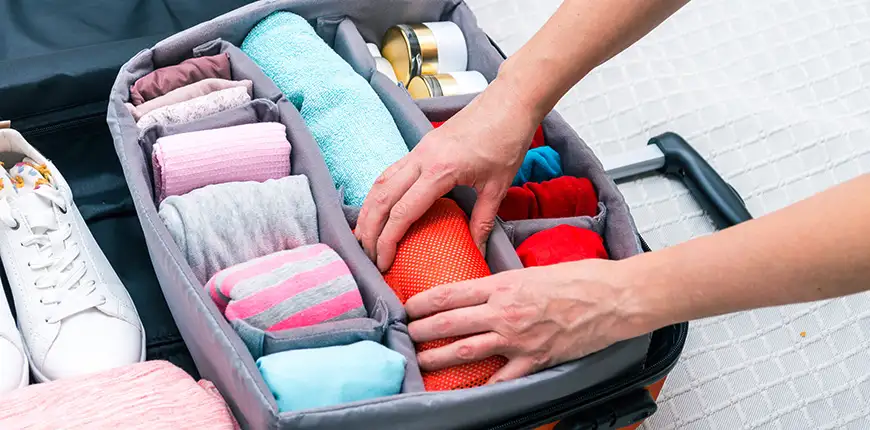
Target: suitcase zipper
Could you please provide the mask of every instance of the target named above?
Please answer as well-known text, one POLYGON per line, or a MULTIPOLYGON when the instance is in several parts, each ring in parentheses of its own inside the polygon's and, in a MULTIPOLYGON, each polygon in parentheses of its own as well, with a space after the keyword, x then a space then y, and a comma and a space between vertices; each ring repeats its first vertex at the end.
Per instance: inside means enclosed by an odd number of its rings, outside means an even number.
POLYGON ((552 405, 519 418, 488 428, 493 430, 522 429, 553 422, 568 413, 576 412, 572 409, 577 406, 587 404, 591 407, 608 400, 621 393, 622 390, 632 387, 644 386, 657 381, 671 370, 676 363, 686 339, 687 329, 680 327, 672 349, 664 357, 634 376, 607 387, 585 393, 574 395, 558 400, 552 405))
MULTIPOLYGON (((16 130, 29 137, 47 134, 74 127, 105 117, 105 114, 92 114, 89 115, 69 120, 68 121, 56 122, 44 125, 32 126, 26 125, 16 130)), ((15 124, 13 123, 13 129, 15 124)))
POLYGON ((38 136, 76 127, 100 119, 105 120, 106 114, 106 106, 105 102, 98 102, 68 108, 56 111, 14 119, 11 120, 11 126, 28 137, 38 136))

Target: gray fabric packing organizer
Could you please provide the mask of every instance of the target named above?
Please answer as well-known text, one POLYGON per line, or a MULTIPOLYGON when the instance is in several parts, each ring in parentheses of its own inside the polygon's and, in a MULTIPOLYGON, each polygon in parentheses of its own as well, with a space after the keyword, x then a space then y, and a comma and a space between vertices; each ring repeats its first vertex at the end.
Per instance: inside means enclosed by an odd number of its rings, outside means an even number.
MULTIPOLYGON (((364 42, 378 42, 387 28, 393 24, 449 20, 457 23, 466 35, 469 51, 469 69, 481 71, 489 80, 494 79, 503 58, 478 26, 469 8, 459 0, 386 0, 374 1, 308 0, 259 1, 172 36, 139 53, 122 67, 110 95, 108 122, 143 229, 154 268, 173 315, 202 376, 216 383, 243 427, 259 429, 296 428, 344 429, 349 428, 389 428, 412 429, 479 428, 519 416, 548 402, 581 391, 643 366, 649 344, 649 335, 625 341, 592 355, 521 379, 485 387, 447 392, 424 392, 403 307, 352 236, 340 199, 316 144, 295 107, 286 100, 275 85, 236 47, 258 21, 276 10, 288 10, 311 21, 320 36, 369 81, 394 118, 405 141, 411 149, 431 127, 430 121, 446 119, 467 104, 474 96, 443 97, 416 102, 377 71, 364 42), (260 100, 234 114, 208 119, 214 127, 244 123, 240 116, 262 120, 278 119, 288 127, 293 173, 307 175, 317 207, 320 238, 346 261, 360 288, 369 318, 262 335, 257 333, 246 334, 244 341, 217 310, 190 269, 159 218, 152 198, 150 148, 160 135, 203 129, 202 121, 141 134, 124 104, 129 98, 129 88, 136 79, 159 67, 175 64, 191 56, 208 55, 227 51, 231 59, 233 79, 251 79, 254 83, 254 98, 260 100), (249 347, 264 354, 294 348, 320 346, 363 339, 377 340, 409 358, 401 395, 313 410, 279 413, 275 400, 259 374, 249 347)), ((570 224, 589 227, 602 232, 612 259, 623 259, 641 252, 636 228, 621 194, 591 151, 555 111, 543 123, 547 144, 561 154, 565 174, 590 178, 605 209, 599 216, 564 220, 570 224)), ((493 272, 522 268, 513 246, 523 237, 554 225, 549 219, 498 224, 490 240, 486 259, 493 272)), ((461 186, 450 194, 467 213, 474 204, 474 192, 461 186)))

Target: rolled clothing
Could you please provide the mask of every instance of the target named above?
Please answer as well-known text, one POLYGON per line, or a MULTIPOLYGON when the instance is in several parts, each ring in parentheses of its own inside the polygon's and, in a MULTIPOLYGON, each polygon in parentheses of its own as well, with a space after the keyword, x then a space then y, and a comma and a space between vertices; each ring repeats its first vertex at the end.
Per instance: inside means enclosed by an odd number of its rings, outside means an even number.
POLYGON ((251 97, 245 87, 234 87, 214 92, 182 102, 158 108, 147 113, 137 122, 138 129, 143 130, 156 124, 167 126, 184 123, 200 119, 210 115, 238 107, 251 101, 251 97))
POLYGON ((291 174, 290 160, 291 146, 286 137, 286 126, 275 122, 265 122, 180 134, 159 138, 153 147, 152 160, 156 203, 169 196, 180 195, 205 186, 230 182, 251 181, 262 182, 266 180, 282 178, 291 174))
POLYGON ((305 19, 289 12, 275 12, 258 23, 245 38, 241 48, 265 73, 297 108, 319 146, 337 188, 344 187, 345 203, 352 206, 360 206, 377 178, 385 169, 408 153, 407 147, 390 113, 368 82, 326 44, 305 19))
POLYGON ((593 185, 589 179, 569 176, 564 176, 540 183, 529 182, 521 186, 510 187, 500 205, 498 212, 499 217, 506 221, 547 218, 559 218, 579 216, 596 216, 598 209, 598 197, 593 185))
POLYGON ((295 175, 275 180, 271 179, 264 182, 234 182, 207 186, 180 196, 170 196, 160 204, 159 215, 199 281, 204 284, 217 272, 231 266, 279 251, 293 249, 301 246, 319 243, 317 214, 307 177, 303 175, 295 175))
POLYGON ((130 88, 130 102, 136 106, 166 94, 173 90, 195 82, 210 78, 231 79, 231 68, 228 54, 222 53, 217 55, 193 58, 186 60, 179 64, 157 69, 137 80, 130 88))
POLYGON ((191 122, 166 126, 157 125, 141 130, 139 140, 143 150, 148 154, 153 153, 153 144, 161 137, 184 133, 262 122, 280 122, 280 115, 277 105, 269 99, 258 98, 239 107, 227 110, 191 122))
POLYGON ((544 266, 568 262, 595 258, 600 259, 609 259, 601 236, 591 230, 563 224, 534 234, 521 243, 517 249, 517 253, 524 267, 544 266))
POLYGON ((324 407, 399 394, 404 377, 406 358, 400 354, 372 341, 362 341, 347 345, 286 351, 261 357, 256 362, 259 371, 276 400, 280 412, 285 412, 324 407))
MULTIPOLYGON (((398 245, 394 263, 384 276, 385 281, 395 292, 403 304, 411 297, 436 286, 489 276, 491 272, 483 256, 472 239, 466 216, 454 201, 442 197, 417 221, 413 224, 398 245)), ((427 391, 439 391, 474 387, 485 384, 493 374, 508 361, 502 356, 493 356, 484 360, 431 372, 423 372, 423 382, 427 391)), ((444 346, 462 338, 454 337, 416 344, 417 352, 444 346)))
POLYGON ((325 244, 313 244, 275 253, 227 268, 214 275, 205 286, 210 297, 229 321, 243 320, 250 326, 265 331, 277 331, 354 318, 363 318, 367 316, 358 287, 348 267, 335 251, 325 244))
POLYGON ((136 121, 149 112, 162 107, 178 103, 228 88, 243 87, 247 89, 249 96, 253 95, 253 86, 252 81, 248 80, 235 81, 217 78, 209 78, 196 82, 175 89, 161 96, 155 98, 136 106, 130 103, 124 104, 131 113, 136 121))
POLYGON ((525 156, 523 162, 512 183, 512 186, 520 186, 528 182, 541 182, 553 179, 563 175, 560 155, 555 150, 548 146, 544 146, 530 149, 525 156))
POLYGON ((533 149, 546 146, 545 137, 543 131, 543 126, 538 126, 533 136, 532 142, 529 149, 533 149))
POLYGON ((148 361, 96 373, 32 385, 8 393, 0 397, 0 429, 113 429, 150 430, 154 429, 227 430, 237 429, 238 425, 224 400, 211 382, 204 380, 197 382, 181 369, 166 361, 148 361))

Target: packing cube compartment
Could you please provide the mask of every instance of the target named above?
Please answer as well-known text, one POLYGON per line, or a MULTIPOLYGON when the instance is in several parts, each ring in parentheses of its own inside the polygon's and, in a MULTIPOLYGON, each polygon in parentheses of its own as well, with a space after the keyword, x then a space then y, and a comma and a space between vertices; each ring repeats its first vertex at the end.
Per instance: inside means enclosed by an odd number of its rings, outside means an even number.
MULTIPOLYGON (((416 101, 377 70, 365 42, 378 43, 387 28, 395 24, 453 20, 463 30, 468 44, 468 70, 479 70, 489 81, 495 78, 503 57, 477 25, 469 7, 459 0, 387 0, 364 2, 333 0, 281 0, 251 4, 174 35, 137 54, 122 67, 109 98, 108 123, 138 213, 154 268, 169 306, 201 375, 216 384, 244 428, 390 428, 413 429, 478 428, 494 425, 525 414, 548 403, 605 383, 619 376, 643 369, 650 344, 650 335, 623 341, 595 354, 514 381, 455 391, 425 392, 402 305, 358 244, 350 227, 353 210, 343 206, 319 148, 297 109, 239 47, 247 34, 263 18, 276 11, 288 11, 306 18, 323 40, 368 81, 390 113, 408 147, 412 149, 432 127, 430 121, 444 121, 470 101, 474 96, 443 97, 416 101), (279 412, 276 401, 257 369, 253 353, 212 302, 158 215, 153 196, 150 149, 158 132, 139 130, 125 103, 130 101, 130 87, 136 80, 155 69, 179 63, 187 58, 228 53, 234 80, 248 79, 253 82, 253 103, 245 112, 260 121, 276 121, 285 125, 291 148, 291 175, 306 174, 317 211, 319 241, 332 247, 346 263, 359 287, 369 317, 260 335, 261 354, 372 339, 406 356, 407 364, 402 394, 306 411, 279 412)), ((598 194, 600 212, 595 218, 567 220, 569 224, 588 227, 602 234, 611 258, 622 259, 643 252, 625 201, 592 152, 555 111, 543 123, 546 143, 561 155, 566 175, 590 178, 598 194)), ((522 267, 514 249, 518 233, 527 235, 547 227, 546 221, 531 220, 498 224, 489 241, 486 259, 493 273, 522 267)), ((448 194, 469 214, 475 199, 474 191, 460 186, 448 194)), ((234 121, 225 113, 209 127, 221 127, 234 121)), ((183 124, 175 132, 186 131, 183 124)))

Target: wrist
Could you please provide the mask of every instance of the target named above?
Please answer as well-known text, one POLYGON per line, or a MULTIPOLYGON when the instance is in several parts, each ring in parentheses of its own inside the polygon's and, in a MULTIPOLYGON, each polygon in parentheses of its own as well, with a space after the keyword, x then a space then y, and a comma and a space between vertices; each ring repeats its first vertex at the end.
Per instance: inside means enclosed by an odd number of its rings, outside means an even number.
POLYGON ((620 295, 616 300, 621 320, 625 321, 632 337, 651 332, 665 326, 678 322, 675 317, 677 303, 671 293, 670 284, 657 282, 665 275, 657 271, 655 262, 648 258, 650 253, 615 262, 619 267, 612 268, 620 295))
POLYGON ((501 95, 505 102, 512 103, 515 109, 537 126, 552 109, 555 103, 548 103, 549 97, 539 74, 529 69, 528 64, 523 64, 518 54, 507 59, 500 67, 497 77, 490 85, 489 89, 501 95))

